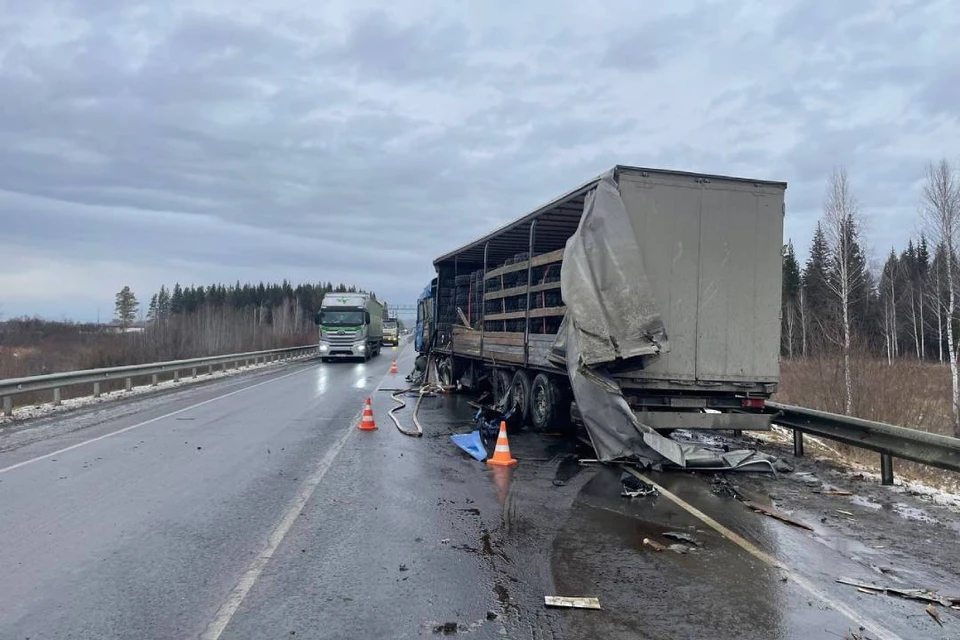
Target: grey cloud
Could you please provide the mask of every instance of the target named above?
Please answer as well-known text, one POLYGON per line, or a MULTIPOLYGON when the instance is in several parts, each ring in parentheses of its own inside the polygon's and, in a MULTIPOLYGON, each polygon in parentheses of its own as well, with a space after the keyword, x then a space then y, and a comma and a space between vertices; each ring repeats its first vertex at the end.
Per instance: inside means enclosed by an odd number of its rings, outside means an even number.
MULTIPOLYGON (((0 273, 17 270, 14 253, 82 264, 110 256, 148 279, 191 282, 242 277, 356 280, 392 299, 413 298, 429 275, 432 258, 523 213, 618 162, 788 180, 788 226, 801 254, 821 206, 824 180, 835 163, 847 164, 865 207, 887 222, 875 232, 879 243, 908 228, 915 202, 915 177, 925 161, 956 150, 956 98, 949 60, 960 52, 946 44, 933 54, 913 45, 920 26, 943 31, 951 18, 926 15, 927 5, 885 4, 867 18, 859 5, 832 10, 797 3, 770 28, 746 18, 739 3, 713 3, 653 19, 629 2, 589 25, 546 6, 503 28, 504 17, 496 11, 436 3, 426 19, 412 21, 402 11, 349 12, 345 31, 325 22, 325 11, 288 8, 282 0, 248 2, 243 11, 203 15, 183 3, 129 5, 113 12, 104 1, 49 3, 89 25, 71 41, 7 38, 0 63, 0 110, 0 216, 16 218, 0 239, 0 273), (851 111, 880 87, 906 99, 906 110, 880 104, 868 115, 851 111), (916 141, 910 149, 897 147, 904 136, 916 141)), ((0 33, 19 34, 30 22, 36 5, 22 2, 0 17, 0 33)), ((120 281, 101 284, 106 303, 120 281)))

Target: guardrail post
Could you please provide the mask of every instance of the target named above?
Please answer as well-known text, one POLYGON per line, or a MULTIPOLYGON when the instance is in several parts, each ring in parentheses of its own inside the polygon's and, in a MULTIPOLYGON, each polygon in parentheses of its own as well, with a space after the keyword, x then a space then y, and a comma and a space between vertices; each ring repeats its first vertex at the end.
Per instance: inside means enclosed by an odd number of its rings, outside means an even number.
POLYGON ((180 380, 180 375, 179 370, 174 370, 173 375, 173 379, 175 382, 180 380))
POLYGON ((211 364, 208 368, 208 374, 213 374, 214 367, 215 366, 211 364))
POLYGON ((124 383, 124 390, 128 392, 132 390, 132 378, 128 377, 126 377, 124 383))
POLYGON ((193 367, 192 370, 192 376, 193 378, 197 378, 198 374, 197 371, 197 367, 193 367))
POLYGON ((226 372, 227 368, 227 364, 225 361, 222 365, 222 371, 226 372))
POLYGON ((12 396, 3 396, 3 414, 6 416, 13 416, 13 411, 12 396))
POLYGON ((881 454, 881 479, 882 485, 888 486, 892 486, 894 483, 893 458, 887 454, 881 454))
POLYGON ((93 396, 98 399, 101 395, 101 387, 99 382, 94 382, 93 389, 93 396))
POLYGON ((794 428, 793 433, 793 437, 794 457, 804 457, 804 449, 803 432, 794 428))
POLYGON ((61 405, 61 391, 60 387, 53 388, 53 405, 61 405))
POLYGON ((151 386, 157 386, 158 384, 158 374, 152 374, 151 379, 151 386))

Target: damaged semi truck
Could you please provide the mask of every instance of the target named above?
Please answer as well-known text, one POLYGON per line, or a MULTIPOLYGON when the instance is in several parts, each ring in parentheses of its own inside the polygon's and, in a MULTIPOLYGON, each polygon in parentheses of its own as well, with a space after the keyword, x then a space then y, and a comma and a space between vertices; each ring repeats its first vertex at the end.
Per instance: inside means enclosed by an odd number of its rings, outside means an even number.
POLYGON ((475 387, 488 380, 499 408, 509 407, 524 423, 546 431, 571 423, 571 416, 583 423, 601 460, 629 458, 664 459, 681 466, 736 466, 740 460, 722 460, 662 436, 678 429, 755 430, 769 428, 769 416, 762 412, 764 401, 776 391, 779 375, 781 269, 785 183, 624 166, 618 166, 494 232, 434 260, 436 277, 420 297, 416 345, 435 365, 441 383, 475 387))

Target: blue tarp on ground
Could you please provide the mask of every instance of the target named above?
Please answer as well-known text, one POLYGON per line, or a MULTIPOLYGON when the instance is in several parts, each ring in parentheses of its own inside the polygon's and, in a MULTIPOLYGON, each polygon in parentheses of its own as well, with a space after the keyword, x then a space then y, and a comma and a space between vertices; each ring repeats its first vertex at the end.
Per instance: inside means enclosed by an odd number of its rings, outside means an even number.
POLYGON ((484 461, 487 457, 487 452, 483 444, 479 431, 475 430, 468 434, 456 434, 450 436, 451 440, 458 446, 478 461, 484 461))

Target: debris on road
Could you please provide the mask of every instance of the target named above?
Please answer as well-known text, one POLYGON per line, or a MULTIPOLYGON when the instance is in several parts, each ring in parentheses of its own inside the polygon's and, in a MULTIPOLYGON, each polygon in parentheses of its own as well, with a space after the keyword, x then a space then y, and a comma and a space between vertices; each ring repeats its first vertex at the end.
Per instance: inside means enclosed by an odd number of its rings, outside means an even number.
POLYGON ((688 543, 694 546, 702 546, 700 542, 691 536, 685 533, 673 531, 671 531, 663 534, 664 537, 688 543))
POLYGON ((682 544, 677 543, 669 545, 668 549, 678 554, 682 555, 694 550, 694 547, 682 544))
POLYGON ((716 495, 723 497, 731 497, 739 499, 743 499, 739 492, 729 481, 726 477, 716 474, 711 480, 711 491, 716 495))
POLYGON ((925 609, 928 615, 941 627, 943 627, 943 623, 935 606, 933 603, 929 603, 925 609))
POLYGON ((450 543, 450 539, 449 538, 445 538, 440 541, 441 544, 448 544, 450 543))
POLYGON ((433 632, 436 634, 452 635, 457 633, 458 629, 458 622, 445 622, 437 625, 433 628, 433 632))
POLYGON ((835 489, 827 489, 825 490, 814 490, 813 493, 816 494, 835 496, 851 496, 854 494, 850 491, 835 489))
POLYGON ((627 498, 632 498, 646 496, 656 496, 660 492, 653 486, 640 480, 629 473, 625 472, 621 476, 622 491, 621 496, 627 498))
POLYGON ((457 446, 478 461, 483 461, 487 458, 488 454, 483 444, 480 431, 475 430, 467 434, 455 434, 450 436, 451 441, 457 446))
POLYGON ((644 545, 649 546, 659 553, 666 550, 665 546, 649 538, 644 538, 642 542, 644 545))
POLYGON ((899 596, 904 598, 922 601, 947 607, 951 607, 960 603, 960 597, 943 596, 933 591, 925 589, 908 589, 871 584, 844 577, 835 579, 838 583, 856 587, 860 590, 865 590, 899 596))
POLYGON ((399 566, 399 571, 403 572, 408 571, 408 566, 405 564, 401 563, 399 566))
POLYGON ((545 596, 545 605, 549 607, 568 608, 577 608, 597 610, 602 610, 598 598, 592 597, 572 597, 550 596, 545 596))
POLYGON ((853 513, 848 511, 837 509, 836 510, 837 512, 845 516, 852 518, 855 517, 853 513))
POLYGON ((816 531, 809 525, 784 514, 774 509, 749 500, 744 500, 742 504, 755 511, 789 524, 801 528, 811 531, 816 531))

